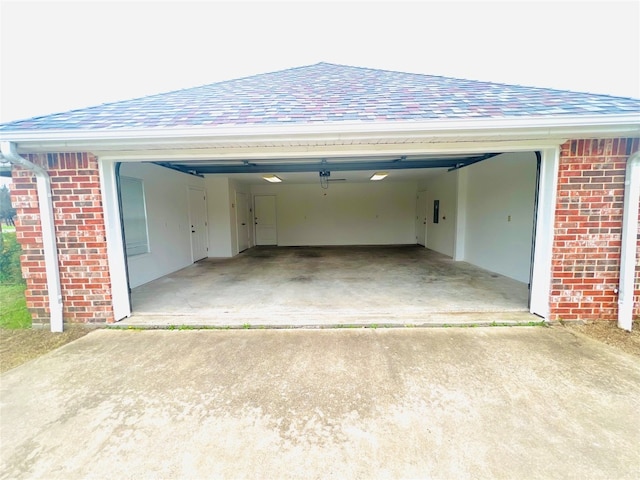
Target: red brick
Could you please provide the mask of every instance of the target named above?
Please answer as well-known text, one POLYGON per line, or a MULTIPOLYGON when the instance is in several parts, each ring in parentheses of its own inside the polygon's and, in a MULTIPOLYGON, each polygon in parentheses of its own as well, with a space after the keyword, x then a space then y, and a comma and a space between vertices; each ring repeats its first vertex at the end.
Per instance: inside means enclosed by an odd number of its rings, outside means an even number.
MULTIPOLYGON (((47 169, 52 179, 52 193, 55 229, 59 237, 59 252, 58 259, 63 292, 65 321, 72 322, 96 321, 101 322, 112 322, 111 294, 104 234, 105 229, 97 159, 90 153, 28 154, 28 160, 47 169), (98 277, 101 283, 97 289, 94 277, 98 277), (87 293, 95 288, 96 292, 88 297, 87 293), (82 203, 82 207, 75 205, 74 202, 82 203)), ((12 172, 15 191, 20 193, 15 196, 18 222, 17 235, 23 249, 22 266, 27 285, 26 296, 34 321, 46 324, 49 320, 49 314, 44 263, 36 188, 33 173, 15 167, 12 172)))
MULTIPOLYGON (((569 141, 561 146, 553 255, 551 306, 551 319, 614 319, 617 314, 617 296, 612 293, 619 283, 620 239, 625 168, 628 155, 626 146, 631 143, 634 147, 631 152, 637 151, 639 144, 638 139, 581 139, 569 141)), ((636 291, 634 315, 639 315, 638 295, 636 291)))

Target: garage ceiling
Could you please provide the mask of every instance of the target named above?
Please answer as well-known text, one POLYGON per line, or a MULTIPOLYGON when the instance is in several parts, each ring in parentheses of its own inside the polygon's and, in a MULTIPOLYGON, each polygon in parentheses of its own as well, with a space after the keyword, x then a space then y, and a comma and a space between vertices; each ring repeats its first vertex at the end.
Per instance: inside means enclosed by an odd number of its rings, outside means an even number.
MULTIPOLYGON (((389 171, 389 175, 384 182, 395 181, 425 180, 430 177, 444 173, 448 169, 442 168, 432 168, 430 169, 422 169, 400 170, 389 171)), ((366 171, 336 171, 332 172, 329 178, 330 183, 336 182, 343 183, 363 183, 370 182, 370 178, 377 170, 368 170, 366 171)), ((319 182, 319 172, 269 172, 275 174, 282 179, 284 184, 312 184, 319 182)), ((241 183, 254 184, 264 184, 268 183, 262 177, 263 174, 251 173, 245 174, 229 174, 223 176, 231 178, 241 183)))

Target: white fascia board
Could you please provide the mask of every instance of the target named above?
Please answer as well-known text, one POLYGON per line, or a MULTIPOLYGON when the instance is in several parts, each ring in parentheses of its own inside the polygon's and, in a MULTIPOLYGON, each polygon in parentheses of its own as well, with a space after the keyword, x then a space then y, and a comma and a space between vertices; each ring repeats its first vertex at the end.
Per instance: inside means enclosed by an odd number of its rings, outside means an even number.
POLYGON ((527 151, 556 147, 565 141, 556 139, 548 141, 533 140, 513 141, 464 141, 408 143, 377 143, 373 144, 293 146, 287 145, 225 147, 195 149, 191 148, 183 149, 102 151, 93 149, 93 153, 101 159, 128 162, 148 161, 215 162, 220 163, 250 161, 270 161, 275 162, 315 159, 347 160, 352 161, 359 159, 369 161, 373 158, 395 159, 399 156, 415 157, 440 155, 497 153, 527 151))
POLYGON ((163 128, 141 129, 85 130, 48 130, 0 131, 0 139, 17 143, 20 153, 55 151, 106 151, 182 149, 186 145, 193 147, 208 147, 238 145, 248 146, 270 144, 274 146, 290 145, 345 144, 369 144, 439 142, 468 142, 488 140, 548 140, 552 143, 568 138, 590 138, 620 136, 640 136, 640 116, 633 114, 621 115, 558 117, 539 117, 463 120, 437 120, 425 122, 384 122, 380 123, 340 122, 317 124, 261 126, 214 126, 206 128, 163 128))

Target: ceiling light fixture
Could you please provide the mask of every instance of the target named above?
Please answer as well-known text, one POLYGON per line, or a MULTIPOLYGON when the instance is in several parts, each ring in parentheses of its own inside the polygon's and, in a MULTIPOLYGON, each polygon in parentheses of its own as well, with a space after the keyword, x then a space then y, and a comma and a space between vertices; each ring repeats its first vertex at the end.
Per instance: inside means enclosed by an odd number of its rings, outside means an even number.
POLYGON ((321 188, 326 189, 328 189, 329 183, 329 181, 330 171, 326 170, 323 170, 319 171, 320 182, 321 188))
POLYGON ((273 174, 266 174, 268 175, 263 175, 262 178, 267 181, 273 183, 278 183, 282 182, 282 179, 277 176, 273 174))
POLYGON ((378 181, 383 179, 387 177, 388 176, 388 172, 375 172, 370 178, 371 181, 378 181))

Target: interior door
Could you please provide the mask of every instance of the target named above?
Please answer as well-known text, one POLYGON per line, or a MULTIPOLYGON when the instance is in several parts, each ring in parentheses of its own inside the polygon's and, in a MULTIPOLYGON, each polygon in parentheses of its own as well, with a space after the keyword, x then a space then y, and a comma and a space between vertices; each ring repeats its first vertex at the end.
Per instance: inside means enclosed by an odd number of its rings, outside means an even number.
POLYGON ((272 195, 258 195, 254 197, 254 214, 256 245, 277 245, 276 213, 276 196, 272 195))
POLYGON ((207 224, 206 201, 205 191, 194 187, 189 187, 188 191, 189 213, 192 257, 192 261, 195 262, 208 256, 208 243, 207 224))
POLYGON ((238 252, 241 252, 249 248, 249 217, 247 195, 241 192, 236 192, 236 212, 237 234, 237 242, 238 252))
POLYGON ((423 246, 426 246, 426 238, 427 218, 426 191, 421 191, 417 193, 416 206, 416 218, 415 222, 416 234, 416 243, 423 246))

